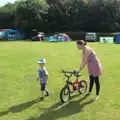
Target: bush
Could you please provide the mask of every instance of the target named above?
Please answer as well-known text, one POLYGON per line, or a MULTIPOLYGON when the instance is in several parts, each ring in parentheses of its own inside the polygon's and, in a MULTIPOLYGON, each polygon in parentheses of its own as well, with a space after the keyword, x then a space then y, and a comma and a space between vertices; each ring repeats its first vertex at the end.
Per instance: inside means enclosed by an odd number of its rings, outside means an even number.
POLYGON ((84 41, 85 37, 85 32, 64 32, 68 35, 69 35, 72 40, 78 40, 83 39, 84 41))

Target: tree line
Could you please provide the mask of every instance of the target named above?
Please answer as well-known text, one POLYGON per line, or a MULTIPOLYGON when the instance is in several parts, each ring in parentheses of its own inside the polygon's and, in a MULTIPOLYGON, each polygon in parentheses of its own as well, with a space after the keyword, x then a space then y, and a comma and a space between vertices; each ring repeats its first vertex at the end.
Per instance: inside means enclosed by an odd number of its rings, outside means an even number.
POLYGON ((73 31, 97 32, 111 32, 120 31, 120 0, 17 0, 14 4, 8 3, 0 8, 0 29, 4 29, 8 28, 15 29, 22 29, 26 31, 26 33, 29 33, 32 29, 36 29, 40 31, 48 32, 73 31))

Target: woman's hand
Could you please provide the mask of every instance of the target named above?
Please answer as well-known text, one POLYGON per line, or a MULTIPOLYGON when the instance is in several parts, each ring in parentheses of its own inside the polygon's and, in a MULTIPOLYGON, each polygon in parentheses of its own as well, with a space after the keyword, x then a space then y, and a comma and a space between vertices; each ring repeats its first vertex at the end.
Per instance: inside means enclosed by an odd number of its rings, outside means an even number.
POLYGON ((47 79, 46 84, 48 84, 48 80, 47 79))
POLYGON ((80 69, 79 70, 75 70, 76 73, 80 73, 81 72, 80 69))

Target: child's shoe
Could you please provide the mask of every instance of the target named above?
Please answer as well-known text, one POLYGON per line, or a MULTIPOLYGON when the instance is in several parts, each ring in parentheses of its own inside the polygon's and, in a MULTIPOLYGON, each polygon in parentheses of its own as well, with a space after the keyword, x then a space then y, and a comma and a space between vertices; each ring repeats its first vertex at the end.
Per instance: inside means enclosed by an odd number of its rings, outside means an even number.
POLYGON ((46 96, 50 96, 50 93, 48 92, 47 91, 46 96))
POLYGON ((44 101, 44 98, 42 97, 41 96, 40 101, 44 101))

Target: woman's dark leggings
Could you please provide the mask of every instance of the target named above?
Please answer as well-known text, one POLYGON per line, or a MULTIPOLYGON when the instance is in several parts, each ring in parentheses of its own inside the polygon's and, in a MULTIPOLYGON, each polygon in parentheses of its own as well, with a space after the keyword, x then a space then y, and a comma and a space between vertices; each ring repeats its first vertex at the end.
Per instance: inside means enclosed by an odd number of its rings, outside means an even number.
POLYGON ((96 95, 99 95, 100 87, 99 77, 97 76, 98 77, 89 76, 90 80, 90 85, 89 92, 92 92, 92 89, 95 81, 96 87, 96 95))

